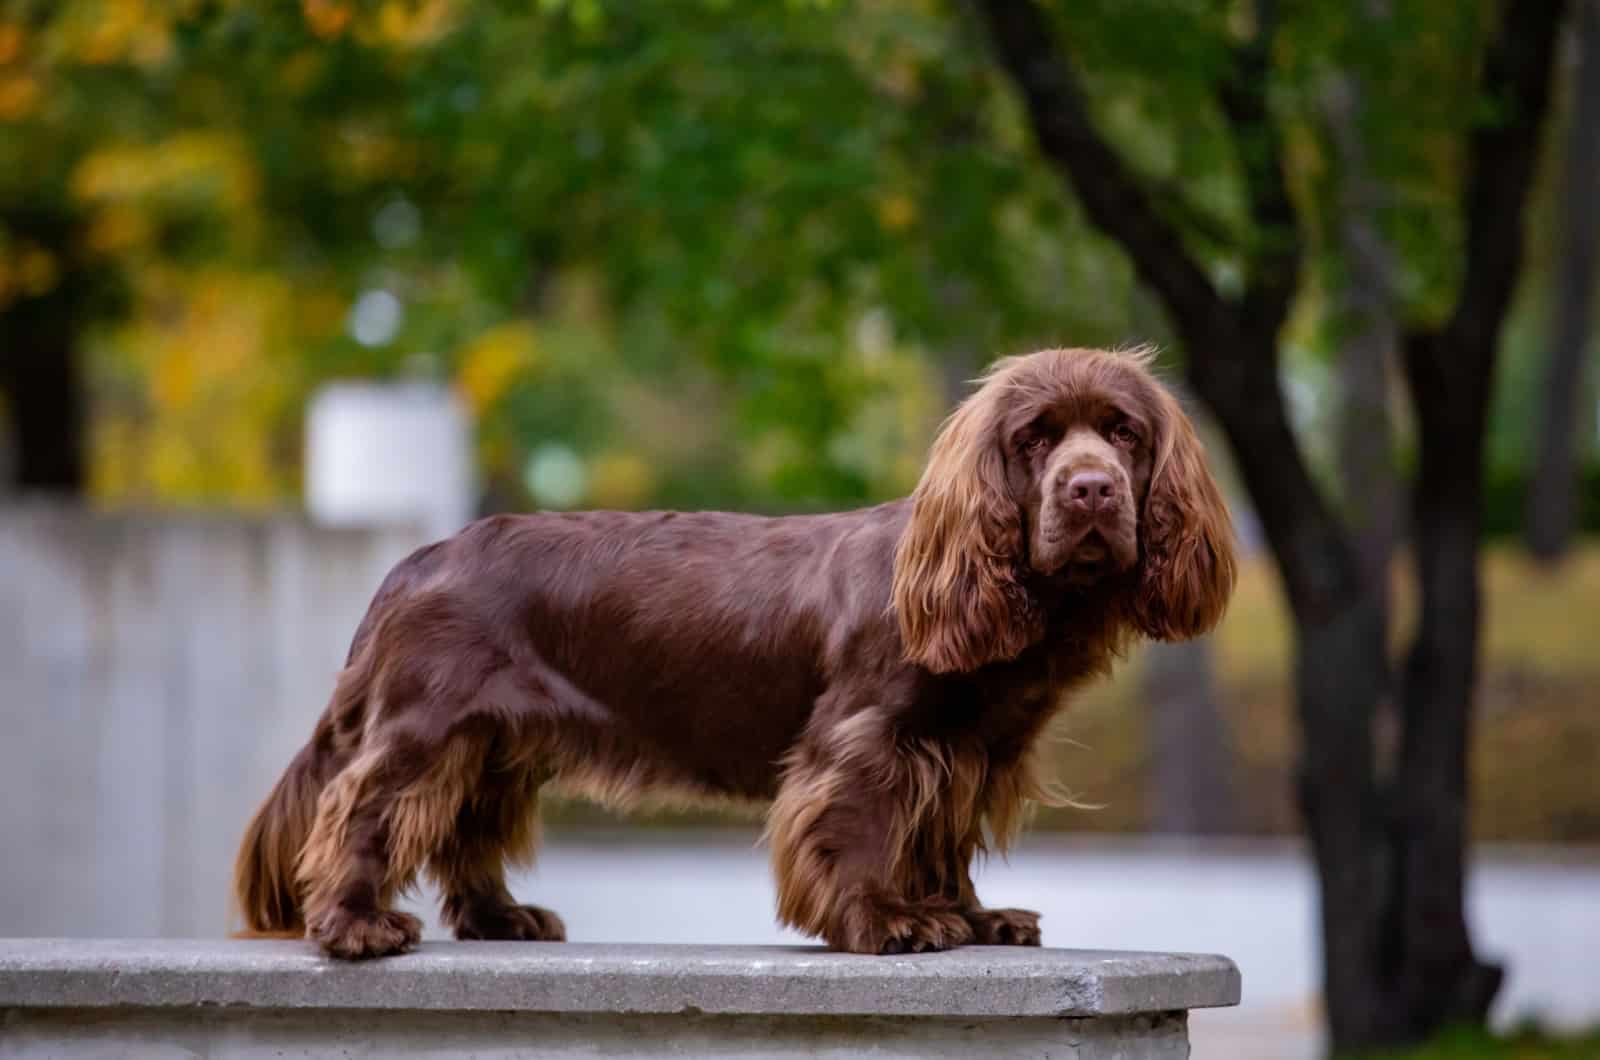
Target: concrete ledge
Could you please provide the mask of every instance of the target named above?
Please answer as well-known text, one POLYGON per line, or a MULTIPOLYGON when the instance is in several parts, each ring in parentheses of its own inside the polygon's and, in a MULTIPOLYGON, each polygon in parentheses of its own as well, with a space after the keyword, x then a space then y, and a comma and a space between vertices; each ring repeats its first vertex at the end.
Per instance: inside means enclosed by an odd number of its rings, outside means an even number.
POLYGON ((1218 956, 974 947, 948 953, 876 958, 836 954, 810 947, 715 947, 427 942, 414 954, 355 965, 327 960, 306 943, 278 941, 0 940, 0 1030, 19 1056, 92 1056, 115 1044, 145 1056, 309 1057, 335 1055, 433 1056, 466 1049, 479 1056, 853 1056, 868 1048, 877 1056, 999 1056, 1165 1058, 1187 1056, 1186 1009, 1237 1004, 1241 981, 1233 962, 1218 956))
POLYGON ((740 1015, 960 1016, 965 1017, 1090 1017, 1237 1005, 1241 978, 1231 960, 1215 956, 970 946, 946 953, 885 957, 838 954, 810 947, 729 947, 427 942, 415 953, 359 964, 331 961, 305 943, 288 941, 122 940, 0 940, 0 1007, 146 1007, 241 1006, 276 1009, 408 1009, 422 1011, 530 1011, 572 1013, 703 1013, 740 1015))

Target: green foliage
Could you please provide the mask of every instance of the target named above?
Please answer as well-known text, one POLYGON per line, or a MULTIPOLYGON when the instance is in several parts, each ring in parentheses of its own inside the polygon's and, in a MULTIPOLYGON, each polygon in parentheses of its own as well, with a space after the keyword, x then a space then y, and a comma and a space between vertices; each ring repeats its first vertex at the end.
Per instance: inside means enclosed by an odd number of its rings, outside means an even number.
MULTIPOLYGON (((522 468, 540 446, 562 444, 588 463, 595 488, 583 502, 816 507, 862 502, 909 489, 930 429, 966 379, 997 354, 1048 343, 1104 344, 1162 338, 1160 314, 1138 297, 1122 254, 1088 227, 1050 167, 1040 165, 1018 103, 965 7, 915 0, 756 4, 724 0, 473 2, 466 0, 184 0, 8 0, 0 13, 0 303, 58 284, 120 275, 124 298, 94 302, 95 482, 103 497, 272 502, 293 492, 299 408, 310 389, 331 376, 424 373, 459 383, 480 417, 485 467, 502 503, 527 504, 522 468), (359 342, 347 325, 360 297, 390 292, 404 309, 393 333, 359 342), (42 239, 28 219, 43 209, 67 220, 42 239)), ((1427 323, 1449 302, 1461 249, 1453 208, 1460 132, 1485 109, 1469 92, 1483 30, 1479 5, 1393 0, 1378 23, 1327 5, 1284 5, 1270 101, 1287 137, 1291 186, 1318 263, 1288 336, 1301 386, 1325 404, 1341 324, 1324 310, 1343 268, 1329 231, 1336 181, 1319 102, 1329 77, 1354 69, 1369 87, 1365 134, 1388 196, 1380 220, 1404 265, 1400 283, 1406 320, 1427 323)), ((1215 100, 1252 18, 1248 5, 1200 0, 1099 0, 1055 7, 1101 124, 1223 290, 1237 289, 1252 240, 1233 135, 1215 100)), ((1519 451, 1521 402, 1497 412, 1497 453, 1519 451)), ((1537 355, 1537 341, 1517 341, 1510 374, 1537 355)))
POLYGON ((1426 1046, 1411 1050, 1364 1055, 1367 1060, 1588 1060, 1600 1054, 1600 1032, 1569 1036, 1553 1036, 1532 1028, 1519 1029, 1507 1035, 1495 1035, 1482 1028, 1461 1028, 1441 1035, 1426 1046))
POLYGON ((423 372, 471 382, 491 476, 517 501, 522 461, 538 446, 557 441, 596 461, 621 442, 659 468, 620 502, 707 502, 799 508, 862 501, 909 489, 926 437, 957 382, 997 354, 1069 334, 1077 342, 1117 342, 1128 335, 1129 276, 1112 249, 1085 235, 1056 181, 1029 163, 1016 115, 971 26, 919 3, 746 5, 724 3, 546 4, 255 2, 114 5, 113 33, 96 27, 97 0, 18 6, 5 22, 24 40, 26 76, 41 89, 0 143, 0 220, 51 196, 84 219, 92 237, 53 254, 97 253, 136 279, 136 309, 104 321, 95 350, 100 392, 115 378, 119 402, 102 402, 97 482, 108 495, 233 496, 225 476, 182 472, 203 456, 193 405, 236 419, 215 385, 161 385, 208 358, 194 328, 168 327, 151 303, 191 305, 204 277, 269 275, 286 285, 275 333, 251 354, 284 383, 271 410, 254 417, 279 470, 244 494, 288 490, 296 396, 331 375, 423 372), (405 307, 397 332, 364 345, 340 325, 361 294, 392 292, 405 307), (617 392, 654 394, 656 420, 716 417, 695 446, 654 435, 617 392), (508 372, 470 362, 507 356, 485 337, 520 319, 532 327, 508 372))
MULTIPOLYGON (((1498 538, 1510 538, 1520 535, 1532 470, 1520 465, 1502 464, 1490 467, 1486 476, 1484 504, 1484 529, 1487 536, 1498 538)), ((1600 463, 1589 462, 1580 469, 1580 479, 1576 494, 1575 526, 1579 534, 1600 534, 1600 463)))

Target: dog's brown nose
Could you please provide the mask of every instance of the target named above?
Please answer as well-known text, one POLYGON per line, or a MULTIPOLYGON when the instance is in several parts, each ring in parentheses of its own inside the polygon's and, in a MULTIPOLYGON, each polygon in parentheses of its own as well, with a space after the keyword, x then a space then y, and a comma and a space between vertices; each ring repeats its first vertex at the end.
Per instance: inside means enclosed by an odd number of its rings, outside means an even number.
POLYGON ((1100 471, 1083 471, 1072 475, 1067 484, 1067 498, 1071 507, 1090 513, 1113 507, 1115 503, 1115 485, 1111 475, 1100 471))

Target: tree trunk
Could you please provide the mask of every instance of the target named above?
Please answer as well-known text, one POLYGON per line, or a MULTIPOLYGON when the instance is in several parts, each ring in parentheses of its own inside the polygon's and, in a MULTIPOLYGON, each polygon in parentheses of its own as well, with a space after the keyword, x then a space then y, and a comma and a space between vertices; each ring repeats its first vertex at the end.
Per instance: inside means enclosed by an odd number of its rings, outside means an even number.
POLYGON ((1525 237, 1524 209, 1537 162, 1563 0, 1506 0, 1494 41, 1484 57, 1480 92, 1500 105, 1502 115, 1481 121, 1471 134, 1462 214, 1466 232, 1465 266, 1455 308, 1442 330, 1413 336, 1406 341, 1404 362, 1420 440, 1420 465, 1412 499, 1422 616, 1406 665, 1403 695, 1404 730, 1393 801, 1396 876, 1390 913, 1398 952, 1396 985, 1408 1033, 1421 1036, 1453 1022, 1483 1022, 1504 976, 1500 968, 1479 961, 1473 950, 1464 907, 1469 802, 1467 773, 1472 737, 1481 595, 1478 567, 1488 412, 1501 331, 1521 271, 1525 237))
POLYGON ((1506 0, 1477 86, 1496 114, 1472 133, 1467 168, 1465 267, 1456 309, 1443 332, 1405 343, 1405 366, 1421 429, 1422 465, 1415 495, 1416 543, 1422 561, 1423 621, 1406 671, 1402 759, 1392 786, 1377 778, 1373 720, 1389 676, 1383 605, 1355 556, 1350 537, 1317 490, 1288 423, 1278 379, 1277 339, 1296 289, 1300 252, 1295 213, 1284 183, 1282 141, 1266 103, 1274 27, 1272 3, 1257 0, 1255 38, 1239 48, 1218 97, 1235 141, 1255 234, 1246 247, 1248 284, 1237 300, 1222 297, 1138 180, 1094 127, 1072 65, 1035 0, 983 0, 980 7, 1001 60, 1021 91, 1041 153, 1070 181, 1090 220, 1122 244, 1142 281, 1159 295, 1187 349, 1189 383, 1217 415, 1254 502, 1283 578, 1296 626, 1296 690, 1302 724, 1299 792, 1320 876, 1325 995, 1334 1049, 1351 1050, 1420 1040, 1454 1019, 1482 1020, 1499 984, 1499 970, 1476 961, 1464 917, 1466 771, 1478 620, 1477 554, 1485 419, 1499 333, 1521 263, 1522 216, 1547 100, 1553 43, 1563 10, 1562 0, 1506 0))
MULTIPOLYGON (((1393 311, 1394 269, 1392 255, 1377 221, 1383 195, 1373 179, 1362 130, 1364 85, 1353 71, 1333 79, 1324 94, 1324 110, 1339 164, 1338 241, 1346 272, 1338 297, 1338 315, 1344 335, 1339 358, 1340 408, 1337 445, 1339 480, 1345 514, 1364 576, 1387 612, 1390 570, 1399 506, 1389 407, 1389 366, 1400 339, 1393 311)), ((1377 4, 1367 4, 1369 19, 1384 17, 1377 4)))
POLYGON ((1373 723, 1376 703, 1389 679, 1382 649, 1383 617, 1377 601, 1364 597, 1323 622, 1297 622, 1296 695, 1302 725, 1297 780, 1300 807, 1311 843, 1319 885, 1323 991, 1331 1039, 1336 1050, 1393 1043, 1406 1037, 1383 974, 1391 943, 1384 919, 1392 875, 1386 842, 1385 817, 1374 774, 1373 723))
POLYGON ((1566 554, 1575 526, 1575 495, 1580 467, 1580 403, 1585 392, 1583 380, 1600 238, 1600 0, 1584 0, 1577 7, 1576 32, 1579 54, 1565 150, 1563 200, 1560 208, 1561 250, 1557 263, 1548 359, 1542 392, 1537 456, 1525 514, 1525 540, 1534 557, 1551 564, 1566 554))
POLYGON ((1425 435, 1416 495, 1414 536, 1422 605, 1419 627, 1406 663, 1403 690, 1404 724, 1400 766, 1394 791, 1396 886, 1391 892, 1401 960, 1396 983, 1411 1026, 1428 1032, 1455 1022, 1483 1023, 1504 976, 1501 968, 1478 961, 1470 939, 1464 905, 1468 818, 1468 759, 1471 743, 1481 596, 1477 565, 1481 518, 1483 425, 1468 423, 1453 431, 1437 425, 1425 435))
POLYGON ((1181 643, 1150 645, 1144 657, 1143 687, 1151 733, 1150 804, 1149 827, 1160 834, 1228 834, 1238 831, 1238 813, 1229 779, 1236 773, 1227 736, 1229 729, 1219 707, 1212 664, 1213 644, 1204 638, 1181 643))
POLYGON ((82 413, 75 351, 71 347, 71 331, 39 318, 45 314, 23 314, 8 310, 0 320, 0 340, 11 363, 6 369, 9 415, 14 442, 12 468, 17 490, 79 494, 85 486, 85 466, 82 442, 82 413), (21 341, 14 339, 13 323, 23 324, 27 337, 21 341), (34 325, 28 328, 30 315, 34 325))
MULTIPOLYGON (((16 292, 11 301, 0 306, 0 387, 4 388, 12 440, 14 485, 17 489, 77 494, 84 488, 86 475, 83 440, 84 418, 77 344, 84 306, 82 273, 62 265, 51 288, 36 294, 16 292)), ((72 246, 70 226, 56 216, 33 215, 7 216, 2 222, 13 239, 34 243, 56 253, 58 262, 70 260, 64 249, 72 246)))
POLYGON ((1353 551, 1307 481, 1297 487, 1283 455, 1295 448, 1281 405, 1223 382, 1206 388, 1196 381, 1226 432, 1252 497, 1261 498, 1263 523, 1287 589, 1295 624, 1294 689, 1301 726, 1297 780, 1299 804, 1311 843, 1319 884, 1323 987, 1331 1038, 1336 1050, 1376 1047, 1414 1041, 1433 1029, 1412 1025, 1393 991, 1402 954, 1395 946, 1391 912, 1398 883, 1383 790, 1376 775, 1375 718, 1390 682, 1384 604, 1371 590, 1353 551))

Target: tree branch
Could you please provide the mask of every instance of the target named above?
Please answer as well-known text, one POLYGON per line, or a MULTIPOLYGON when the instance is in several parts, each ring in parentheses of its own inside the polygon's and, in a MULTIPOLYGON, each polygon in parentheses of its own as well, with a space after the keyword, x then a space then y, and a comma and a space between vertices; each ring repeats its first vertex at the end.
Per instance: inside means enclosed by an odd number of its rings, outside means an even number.
POLYGON ((1186 180, 1181 174, 1149 182, 1145 186, 1154 211, 1174 227, 1188 233, 1191 242, 1209 246, 1225 253, 1240 253, 1244 251, 1239 234, 1232 231, 1225 220, 1212 214, 1187 196, 1186 180))
POLYGON ((1255 231, 1249 255, 1247 286, 1241 303, 1243 323, 1275 337, 1285 319, 1299 283, 1302 249, 1297 218, 1284 176, 1282 134, 1269 113, 1267 89, 1277 22, 1274 0, 1256 0, 1255 11, 1256 29, 1250 40, 1234 49, 1232 69, 1220 92, 1221 107, 1234 136, 1255 231))
POLYGON ((1540 134, 1549 105, 1554 52, 1565 5, 1564 0, 1504 0, 1498 32, 1484 59, 1477 96, 1491 106, 1494 117, 1473 129, 1468 146, 1466 192, 1461 206, 1466 228, 1465 270, 1454 311, 1441 332, 1408 337, 1405 368, 1425 432, 1431 421, 1458 437, 1481 435, 1482 419, 1486 414, 1499 336, 1519 274, 1524 248, 1526 200, 1539 155, 1540 134))
POLYGON ((1552 564, 1568 551, 1575 526, 1580 409, 1584 399, 1585 347, 1590 330, 1591 308, 1600 266, 1600 123, 1600 0, 1579 0, 1574 15, 1579 57, 1573 80, 1574 99, 1565 142, 1561 197, 1561 245, 1557 262, 1544 377, 1542 381, 1538 453, 1524 521, 1527 546, 1540 561, 1552 564))
MULTIPOLYGON (((1293 609, 1303 620, 1317 625, 1348 609, 1362 592, 1362 582, 1340 525, 1316 487, 1292 431, 1278 379, 1277 332, 1295 289, 1299 255, 1297 241, 1264 240, 1253 258, 1252 285, 1239 303, 1227 300, 1216 291, 1148 192, 1094 127, 1072 66, 1034 0, 977 0, 1003 64, 1022 91, 1041 152, 1072 184, 1092 223, 1118 241, 1131 258, 1142 281, 1160 297, 1186 347, 1188 380, 1220 420, 1278 562, 1293 609)), ((1245 52, 1248 75, 1235 86, 1232 119, 1236 129, 1249 129, 1265 149, 1246 159, 1254 221, 1274 231, 1295 232, 1294 213, 1279 171, 1279 143, 1266 108, 1265 91, 1270 42, 1264 39, 1245 52)))
POLYGON ((983 0, 978 5, 1005 68, 1022 91, 1041 152, 1068 177, 1092 222, 1119 242, 1128 253, 1141 279, 1151 287, 1168 307, 1180 332, 1189 337, 1211 336, 1219 339, 1227 333, 1229 308, 1185 248, 1179 234, 1161 214, 1123 162, 1093 126, 1071 62, 1055 44, 1054 33, 1033 0, 983 0))

